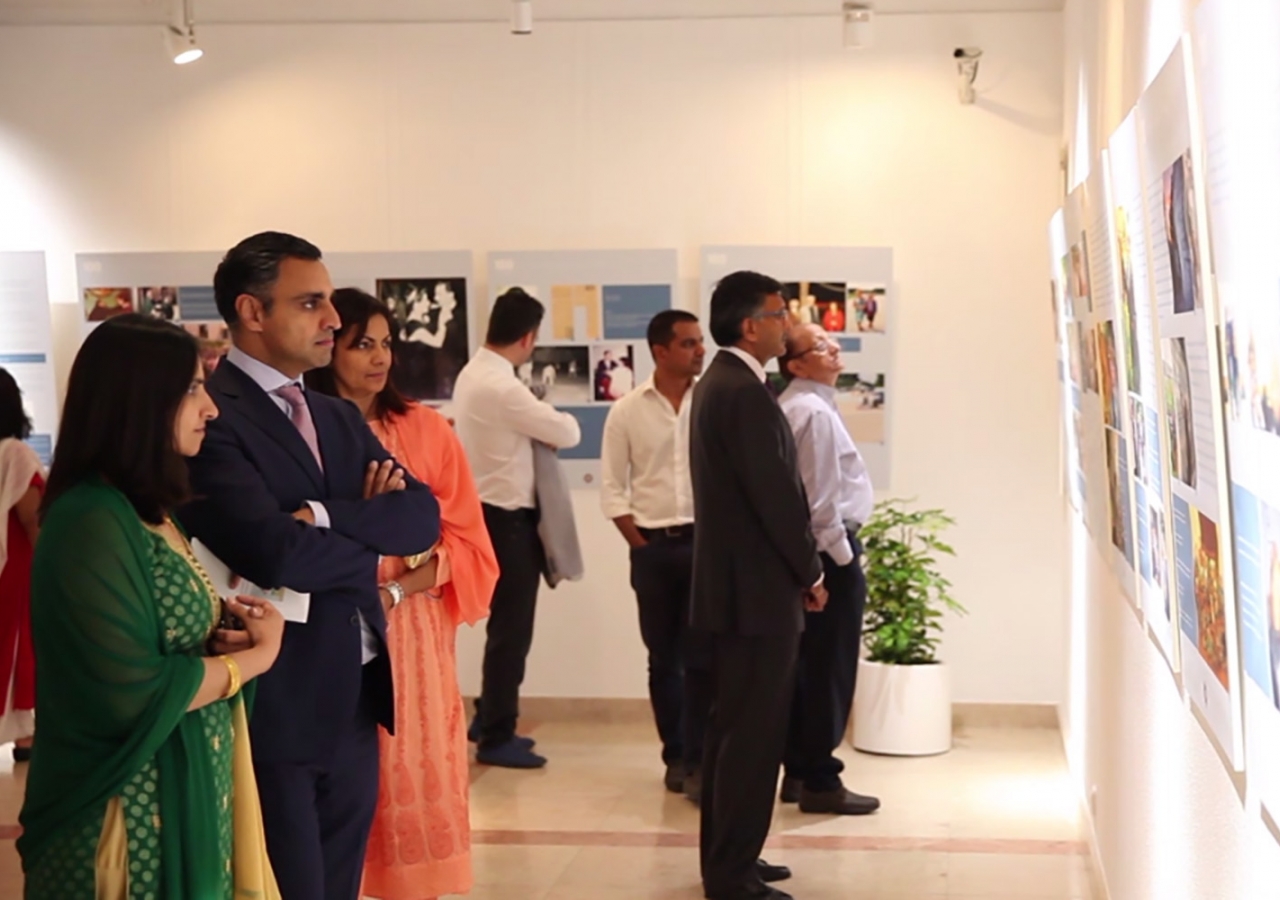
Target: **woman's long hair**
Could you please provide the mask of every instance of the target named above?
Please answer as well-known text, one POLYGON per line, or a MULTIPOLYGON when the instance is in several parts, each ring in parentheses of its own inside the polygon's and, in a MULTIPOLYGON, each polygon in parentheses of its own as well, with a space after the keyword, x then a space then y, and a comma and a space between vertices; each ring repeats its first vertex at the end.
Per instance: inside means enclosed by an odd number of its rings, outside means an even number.
POLYGON ((45 510, 64 493, 87 479, 100 478, 125 494, 144 521, 156 524, 190 497, 186 462, 175 445, 175 421, 180 405, 191 388, 200 352, 196 339, 177 326, 142 315, 128 314, 109 319, 92 331, 79 350, 71 370, 55 453, 44 497, 45 510))
MULTIPOLYGON (((354 288, 343 288, 333 291, 332 301, 340 316, 341 326, 334 336, 334 357, 342 350, 338 348, 361 340, 367 331, 369 321, 375 316, 381 316, 386 320, 391 337, 392 357, 386 384, 376 397, 374 411, 377 418, 405 414, 409 404, 395 385, 395 359, 399 344, 399 325, 388 306, 364 291, 354 288)), ((341 396, 332 362, 329 366, 312 370, 305 375, 307 387, 332 396, 341 396)))

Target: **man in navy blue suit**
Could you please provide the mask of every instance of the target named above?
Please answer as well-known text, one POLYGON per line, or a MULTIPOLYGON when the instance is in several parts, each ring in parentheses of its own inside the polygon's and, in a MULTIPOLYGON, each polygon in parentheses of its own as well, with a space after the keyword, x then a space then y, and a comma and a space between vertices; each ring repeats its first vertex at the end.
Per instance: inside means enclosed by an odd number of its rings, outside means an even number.
POLYGON ((179 516, 188 529, 239 575, 263 587, 286 587, 312 595, 306 623, 288 623, 277 665, 259 681, 250 729, 270 857, 284 900, 356 900, 366 847, 378 794, 378 723, 393 728, 393 695, 385 632, 391 594, 377 586, 378 556, 411 556, 429 549, 439 537, 439 506, 428 488, 406 477, 389 457, 352 403, 303 390, 302 373, 329 363, 340 318, 331 302, 332 284, 317 247, 286 233, 267 232, 246 239, 228 252, 214 278, 218 309, 230 327, 233 346, 207 383, 221 413, 210 425, 201 453, 189 463, 196 500, 179 516))

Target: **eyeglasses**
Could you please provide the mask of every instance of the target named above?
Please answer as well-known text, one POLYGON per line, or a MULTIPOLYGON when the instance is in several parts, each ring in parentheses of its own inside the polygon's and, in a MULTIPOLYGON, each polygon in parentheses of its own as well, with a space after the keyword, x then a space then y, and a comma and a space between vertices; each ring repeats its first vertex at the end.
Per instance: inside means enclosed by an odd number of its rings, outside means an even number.
POLYGON ((754 315, 752 318, 757 319, 775 319, 780 320, 784 319, 788 316, 789 312, 784 306, 784 308, 772 311, 762 311, 754 315))

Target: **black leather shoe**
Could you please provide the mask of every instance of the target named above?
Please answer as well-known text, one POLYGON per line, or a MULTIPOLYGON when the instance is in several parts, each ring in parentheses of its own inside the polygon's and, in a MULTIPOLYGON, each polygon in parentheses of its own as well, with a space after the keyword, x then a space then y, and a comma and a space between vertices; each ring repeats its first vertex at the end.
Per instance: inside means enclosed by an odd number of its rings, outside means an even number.
POLYGON ((686 797, 689 801, 697 806, 700 806, 702 794, 702 775, 700 769, 685 775, 683 790, 686 797))
POLYGON ((782 783, 780 794, 780 802, 787 804, 796 803, 799 801, 803 783, 800 778, 784 777, 782 783))
POLYGON ((799 810, 804 813, 846 815, 866 815, 875 812, 880 806, 879 798, 870 796, 860 795, 843 788, 834 791, 822 792, 813 792, 802 788, 799 799, 799 810))
MULTIPOLYGON (((481 731, 478 719, 473 719, 468 728, 467 735, 468 741, 473 744, 478 744, 481 737, 481 731)), ((513 739, 526 749, 531 750, 536 746, 536 740, 530 737, 515 735, 513 739)))
POLYGON ((773 883, 787 880, 792 877, 792 872, 788 867, 780 865, 772 865, 762 859, 758 859, 756 865, 757 869, 757 873, 761 880, 766 883, 773 883))
POLYGON ((709 900, 794 900, 792 895, 762 883, 757 883, 721 892, 707 892, 703 895, 709 900))
POLYGON ((680 794, 684 793, 685 777, 684 767, 682 763, 676 763, 667 766, 664 778, 664 784, 668 792, 680 794))

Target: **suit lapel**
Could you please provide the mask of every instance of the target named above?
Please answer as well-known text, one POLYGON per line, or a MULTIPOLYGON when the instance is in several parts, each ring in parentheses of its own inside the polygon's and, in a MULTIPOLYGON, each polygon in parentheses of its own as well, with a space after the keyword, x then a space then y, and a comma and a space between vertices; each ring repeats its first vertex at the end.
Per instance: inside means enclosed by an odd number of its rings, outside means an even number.
MULTIPOLYGON (((249 375, 224 358, 220 363, 210 379, 210 386, 225 399, 237 405, 245 417, 290 453, 318 487, 323 490, 326 486, 325 479, 306 442, 288 417, 249 375)), ((313 409, 313 419, 316 423, 321 449, 326 444, 313 409)))

